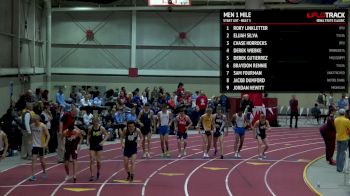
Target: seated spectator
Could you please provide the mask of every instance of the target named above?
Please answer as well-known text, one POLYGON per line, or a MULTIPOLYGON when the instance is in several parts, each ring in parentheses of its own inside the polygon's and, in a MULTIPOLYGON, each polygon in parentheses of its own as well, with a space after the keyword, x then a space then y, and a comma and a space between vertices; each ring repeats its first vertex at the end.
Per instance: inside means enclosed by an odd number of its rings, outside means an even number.
POLYGON ((317 123, 319 124, 321 113, 321 112, 320 108, 319 108, 317 103, 316 102, 314 106, 311 110, 311 114, 317 119, 317 123))
POLYGON ((61 89, 60 87, 56 95, 56 103, 60 106, 65 107, 66 104, 64 95, 62 87, 61 89))
POLYGON ((97 107, 101 107, 102 105, 103 100, 101 96, 100 97, 100 93, 98 90, 96 94, 98 95, 93 99, 93 105, 97 107))
POLYGON ((89 94, 86 94, 83 99, 80 100, 80 106, 83 107, 87 107, 92 105, 92 103, 91 103, 89 94))

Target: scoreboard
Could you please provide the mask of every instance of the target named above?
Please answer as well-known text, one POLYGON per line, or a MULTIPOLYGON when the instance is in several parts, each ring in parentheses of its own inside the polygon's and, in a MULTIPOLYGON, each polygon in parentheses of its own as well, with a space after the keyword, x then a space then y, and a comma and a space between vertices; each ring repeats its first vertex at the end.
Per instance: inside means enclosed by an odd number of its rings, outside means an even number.
POLYGON ((347 46, 348 41, 347 32, 348 15, 347 10, 264 10, 260 11, 238 10, 222 10, 220 14, 221 30, 221 92, 228 92, 254 91, 261 92, 318 92, 322 91, 341 92, 347 92, 348 80, 347 56, 348 51, 347 46))

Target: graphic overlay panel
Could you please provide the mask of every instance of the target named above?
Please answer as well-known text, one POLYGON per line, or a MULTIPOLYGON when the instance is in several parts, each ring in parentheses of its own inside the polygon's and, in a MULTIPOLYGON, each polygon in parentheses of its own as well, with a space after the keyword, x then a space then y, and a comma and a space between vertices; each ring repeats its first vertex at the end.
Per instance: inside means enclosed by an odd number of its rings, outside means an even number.
POLYGON ((191 6, 191 0, 148 0, 148 6, 191 6))
POLYGON ((347 92, 348 81, 347 58, 347 29, 347 10, 270 10, 258 11, 236 10, 221 10, 221 92, 228 92, 252 91, 269 92, 318 92, 322 91, 343 92, 347 92))

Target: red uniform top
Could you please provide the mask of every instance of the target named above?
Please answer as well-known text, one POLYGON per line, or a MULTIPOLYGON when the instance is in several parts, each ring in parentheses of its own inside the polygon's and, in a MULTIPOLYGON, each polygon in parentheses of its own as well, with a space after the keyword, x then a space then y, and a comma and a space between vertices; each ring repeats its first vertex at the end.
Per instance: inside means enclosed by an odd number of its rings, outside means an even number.
POLYGON ((198 96, 196 100, 196 105, 200 108, 198 109, 202 110, 206 109, 208 104, 208 100, 206 96, 201 95, 199 96, 198 96))
POLYGON ((181 133, 185 133, 186 131, 187 121, 186 116, 183 117, 179 116, 178 119, 178 131, 181 133))
POLYGON ((72 124, 74 125, 75 121, 75 119, 72 115, 71 112, 68 112, 66 113, 62 116, 61 121, 63 124, 62 132, 63 131, 65 130, 68 129, 69 125, 73 125, 72 124))

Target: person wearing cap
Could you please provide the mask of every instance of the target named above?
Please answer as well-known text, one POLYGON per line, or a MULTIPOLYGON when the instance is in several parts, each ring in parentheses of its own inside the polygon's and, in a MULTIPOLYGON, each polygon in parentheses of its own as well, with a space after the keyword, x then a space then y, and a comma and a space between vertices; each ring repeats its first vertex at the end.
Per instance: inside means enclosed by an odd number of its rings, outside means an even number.
POLYGON ((337 150, 336 163, 337 171, 339 172, 343 172, 344 168, 346 152, 345 154, 346 149, 347 151, 349 137, 348 132, 350 129, 350 120, 345 117, 346 112, 344 108, 339 110, 339 115, 334 121, 336 132, 337 150))

